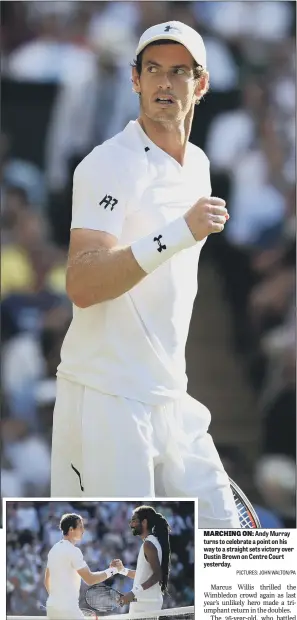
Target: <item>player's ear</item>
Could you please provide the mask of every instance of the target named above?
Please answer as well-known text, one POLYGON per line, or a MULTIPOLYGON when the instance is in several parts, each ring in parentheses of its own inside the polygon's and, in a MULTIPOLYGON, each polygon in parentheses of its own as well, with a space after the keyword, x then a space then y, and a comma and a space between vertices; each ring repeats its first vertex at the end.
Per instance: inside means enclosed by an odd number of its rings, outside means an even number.
POLYGON ((196 102, 198 103, 202 97, 206 94, 209 88, 209 74, 207 71, 203 71, 203 73, 197 82, 196 88, 195 89, 195 93, 197 100, 196 102))
POLYGON ((132 69, 132 77, 131 79, 133 87, 132 85, 132 87, 133 91, 139 94, 140 92, 140 78, 136 68, 134 66, 132 69))

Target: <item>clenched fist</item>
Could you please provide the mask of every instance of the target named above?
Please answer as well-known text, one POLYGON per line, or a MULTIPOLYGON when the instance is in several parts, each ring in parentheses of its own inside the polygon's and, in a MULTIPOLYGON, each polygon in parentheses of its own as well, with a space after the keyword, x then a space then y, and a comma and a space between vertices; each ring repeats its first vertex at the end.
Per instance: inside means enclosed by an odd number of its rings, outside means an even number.
POLYGON ((194 204, 185 215, 184 218, 196 241, 200 241, 212 233, 217 233, 222 231, 226 222, 229 218, 229 215, 225 206, 226 202, 222 199, 215 197, 209 197, 207 198, 203 197, 194 204))

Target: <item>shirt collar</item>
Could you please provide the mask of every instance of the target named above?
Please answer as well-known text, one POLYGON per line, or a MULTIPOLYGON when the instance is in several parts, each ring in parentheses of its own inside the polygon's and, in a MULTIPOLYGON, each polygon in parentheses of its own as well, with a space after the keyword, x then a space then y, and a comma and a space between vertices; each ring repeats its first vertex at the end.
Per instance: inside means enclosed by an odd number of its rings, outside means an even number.
POLYGON ((124 130, 124 132, 129 140, 130 145, 132 140, 133 140, 135 147, 143 152, 147 152, 151 149, 160 161, 167 161, 171 163, 181 172, 185 167, 188 154, 188 146, 186 152, 185 163, 183 167, 172 157, 155 144, 146 134, 139 123, 137 119, 133 121, 130 121, 124 130))

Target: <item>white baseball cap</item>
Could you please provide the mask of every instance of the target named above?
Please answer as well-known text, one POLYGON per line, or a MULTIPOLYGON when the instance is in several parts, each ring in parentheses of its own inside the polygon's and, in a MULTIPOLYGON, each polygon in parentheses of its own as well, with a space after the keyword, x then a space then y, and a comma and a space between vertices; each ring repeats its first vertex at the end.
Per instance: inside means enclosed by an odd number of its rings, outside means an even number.
POLYGON ((185 47, 191 54, 196 62, 203 67, 206 68, 206 49, 202 37, 194 29, 183 23, 178 21, 172 21, 156 25, 151 27, 144 32, 141 37, 136 52, 136 56, 148 45, 151 43, 162 39, 176 41, 185 47))

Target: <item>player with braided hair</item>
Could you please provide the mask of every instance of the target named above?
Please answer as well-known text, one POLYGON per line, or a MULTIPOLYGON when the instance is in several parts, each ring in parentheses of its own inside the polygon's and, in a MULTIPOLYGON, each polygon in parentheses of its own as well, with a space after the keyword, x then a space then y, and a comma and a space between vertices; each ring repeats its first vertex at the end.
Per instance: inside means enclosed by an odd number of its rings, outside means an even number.
POLYGON ((130 522, 131 530, 134 536, 140 536, 143 542, 138 555, 136 570, 132 570, 124 567, 121 560, 114 560, 110 565, 116 567, 120 573, 133 579, 134 581, 132 590, 121 597, 121 605, 130 603, 130 613, 136 613, 145 611, 162 609, 163 599, 163 595, 167 591, 170 566, 170 561, 171 555, 169 534, 170 530, 168 522, 162 514, 155 511, 154 507, 143 505, 134 510, 130 522))

